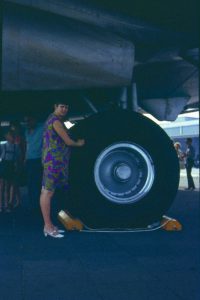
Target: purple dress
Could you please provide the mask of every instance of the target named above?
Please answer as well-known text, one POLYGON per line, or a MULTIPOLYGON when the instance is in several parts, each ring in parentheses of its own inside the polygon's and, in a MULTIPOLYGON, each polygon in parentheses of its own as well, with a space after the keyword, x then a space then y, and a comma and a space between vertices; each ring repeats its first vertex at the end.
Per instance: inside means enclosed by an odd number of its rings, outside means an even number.
POLYGON ((68 169, 70 153, 70 149, 63 140, 57 133, 53 127, 53 123, 60 120, 55 114, 51 114, 46 121, 44 131, 43 138, 42 161, 44 169, 43 176, 43 180, 42 187, 47 190, 53 191, 57 188, 61 187, 67 189, 68 187, 68 169))

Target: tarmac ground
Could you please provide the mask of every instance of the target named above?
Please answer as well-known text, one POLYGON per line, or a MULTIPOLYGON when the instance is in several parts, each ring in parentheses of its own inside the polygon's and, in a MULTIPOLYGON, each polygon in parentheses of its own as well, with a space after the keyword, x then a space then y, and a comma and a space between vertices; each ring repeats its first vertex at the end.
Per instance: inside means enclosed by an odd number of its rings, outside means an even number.
MULTIPOLYGON (((184 168, 185 169, 181 169, 180 174, 179 190, 180 189, 188 188, 187 187, 187 182, 186 169, 184 168)), ((195 186, 197 189, 198 190, 200 186, 199 181, 200 169, 198 168, 193 168, 192 171, 192 175, 194 182, 195 186)))
POLYGON ((198 169, 195 175, 195 182, 197 189, 193 191, 185 191, 186 181, 184 170, 182 169, 179 190, 171 209, 165 214, 178 220, 183 226, 182 231, 166 231, 162 229, 149 232, 125 232, 121 233, 113 232, 108 233, 88 232, 66 232, 64 239, 45 238, 42 232, 41 215, 28 214, 23 207, 10 214, 0 213, 0 300, 7 300, 84 300, 162 300, 200 300, 200 255, 199 180, 198 169))

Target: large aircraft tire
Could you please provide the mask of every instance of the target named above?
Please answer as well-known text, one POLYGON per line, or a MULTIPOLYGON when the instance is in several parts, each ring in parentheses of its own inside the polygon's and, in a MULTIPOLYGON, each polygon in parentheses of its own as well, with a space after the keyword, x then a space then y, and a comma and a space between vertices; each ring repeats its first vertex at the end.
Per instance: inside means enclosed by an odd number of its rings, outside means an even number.
POLYGON ((179 180, 179 166, 177 156, 172 142, 163 130, 151 120, 137 113, 126 111, 112 111, 93 115, 78 125, 74 127, 71 134, 74 136, 81 136, 85 138, 85 143, 84 147, 78 148, 73 148, 70 164, 70 198, 68 202, 68 207, 72 215, 80 218, 88 227, 95 228, 122 228, 143 227, 161 219, 163 214, 168 210, 172 203, 177 191, 179 180))

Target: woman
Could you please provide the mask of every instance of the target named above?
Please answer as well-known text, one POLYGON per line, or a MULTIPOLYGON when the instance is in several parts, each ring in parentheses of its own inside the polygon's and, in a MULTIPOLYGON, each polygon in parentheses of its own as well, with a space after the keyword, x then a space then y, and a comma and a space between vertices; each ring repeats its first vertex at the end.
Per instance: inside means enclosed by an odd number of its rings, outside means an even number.
POLYGON ((184 154, 181 149, 181 144, 179 142, 175 142, 174 145, 177 155, 178 159, 179 159, 179 163, 180 169, 183 169, 184 167, 184 154))
POLYGON ((60 238, 64 237, 54 225, 51 220, 50 212, 51 204, 51 200, 56 188, 61 187, 67 189, 68 187, 68 168, 70 152, 70 147, 79 147, 84 145, 84 140, 82 139, 75 141, 70 138, 65 128, 63 123, 63 119, 66 115, 68 111, 68 105, 67 105, 60 102, 55 104, 54 109, 54 113, 49 116, 46 122, 44 130, 43 139, 43 143, 42 160, 44 169, 43 173, 42 192, 41 190, 40 203, 41 209, 44 221, 44 235, 47 236, 48 235, 55 238, 60 238))

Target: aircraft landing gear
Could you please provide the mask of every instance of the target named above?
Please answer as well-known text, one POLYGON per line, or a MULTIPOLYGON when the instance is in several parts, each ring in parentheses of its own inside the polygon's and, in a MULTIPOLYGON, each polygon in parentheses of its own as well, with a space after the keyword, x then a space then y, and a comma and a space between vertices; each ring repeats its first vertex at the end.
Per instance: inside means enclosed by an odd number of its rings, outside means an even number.
POLYGON ((69 203, 69 211, 75 216, 79 217, 88 227, 95 228, 124 228, 143 227, 156 221, 161 220, 163 215, 172 203, 177 191, 179 180, 179 166, 177 157, 172 142, 163 130, 152 121, 137 113, 123 110, 106 112, 93 115, 76 126, 72 130, 72 134, 76 136, 81 135, 85 138, 86 142, 85 146, 80 149, 73 149, 70 166, 70 177, 71 195, 69 203))

